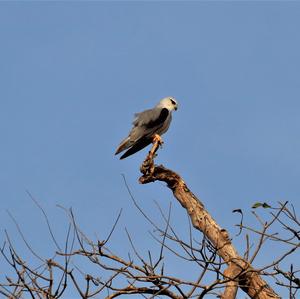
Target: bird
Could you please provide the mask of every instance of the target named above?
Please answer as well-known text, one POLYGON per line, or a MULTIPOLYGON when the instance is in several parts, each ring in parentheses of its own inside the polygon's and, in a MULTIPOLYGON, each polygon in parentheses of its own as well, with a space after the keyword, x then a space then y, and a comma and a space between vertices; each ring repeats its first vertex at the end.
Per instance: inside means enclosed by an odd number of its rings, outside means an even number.
POLYGON ((173 97, 165 97, 153 108, 137 113, 135 113, 135 117, 132 123, 133 126, 129 134, 119 145, 116 150, 115 155, 127 150, 119 159, 123 159, 139 151, 157 140, 161 145, 162 143, 161 135, 165 133, 168 129, 170 125, 172 118, 172 111, 178 109, 178 105, 177 100, 173 97))

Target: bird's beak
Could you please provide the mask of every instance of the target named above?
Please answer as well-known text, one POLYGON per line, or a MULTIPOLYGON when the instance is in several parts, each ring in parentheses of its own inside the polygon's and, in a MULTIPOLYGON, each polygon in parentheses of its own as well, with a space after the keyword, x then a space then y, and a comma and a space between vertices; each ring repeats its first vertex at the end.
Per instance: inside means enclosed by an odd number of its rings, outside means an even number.
POLYGON ((174 108, 176 112, 178 108, 178 107, 176 105, 174 108))

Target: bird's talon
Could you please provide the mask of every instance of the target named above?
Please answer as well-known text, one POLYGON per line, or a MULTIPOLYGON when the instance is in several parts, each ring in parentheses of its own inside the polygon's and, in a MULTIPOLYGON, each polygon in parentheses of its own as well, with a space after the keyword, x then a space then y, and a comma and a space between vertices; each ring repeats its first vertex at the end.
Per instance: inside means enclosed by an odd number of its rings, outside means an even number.
POLYGON ((163 143, 163 141, 160 135, 156 134, 153 136, 153 143, 157 143, 156 142, 160 145, 164 144, 163 143))

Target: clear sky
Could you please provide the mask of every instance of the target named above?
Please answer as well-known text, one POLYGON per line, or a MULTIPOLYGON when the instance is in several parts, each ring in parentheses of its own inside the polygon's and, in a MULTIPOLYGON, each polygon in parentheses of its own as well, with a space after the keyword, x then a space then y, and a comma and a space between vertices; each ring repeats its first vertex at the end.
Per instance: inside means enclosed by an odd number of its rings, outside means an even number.
MULTIPOLYGON (((129 131, 134 113, 152 107, 163 97, 171 95, 179 101, 179 110, 174 113, 172 125, 164 138, 165 143, 156 161, 180 173, 194 193, 198 195, 216 220, 233 235, 238 216, 231 213, 233 209, 242 208, 249 218, 253 202, 265 201, 272 205, 279 201, 290 201, 300 213, 300 175, 300 33, 300 4, 296 2, 104 2, 32 2, 0 2, 0 9, 0 199, 0 241, 3 242, 5 227, 21 251, 24 246, 6 209, 14 215, 34 249, 46 256, 54 250, 43 217, 26 193, 28 189, 46 210, 58 239, 63 242, 66 231, 66 216, 56 205, 72 208, 83 231, 104 239, 120 209, 124 211, 112 242, 116 251, 125 256, 130 247, 126 238, 124 228, 128 228, 142 254, 155 242, 146 234, 151 228, 132 205, 121 175, 125 174, 131 190, 142 207, 154 218, 159 218, 154 199, 165 209, 173 201, 173 220, 181 234, 186 234, 186 214, 174 200, 165 185, 158 183, 143 186, 138 184, 139 167, 148 150, 121 161, 113 155, 116 147, 129 131), (117 247, 122 241, 126 246, 121 250, 117 247)), ((177 272, 176 265, 170 265, 170 271, 177 272)))

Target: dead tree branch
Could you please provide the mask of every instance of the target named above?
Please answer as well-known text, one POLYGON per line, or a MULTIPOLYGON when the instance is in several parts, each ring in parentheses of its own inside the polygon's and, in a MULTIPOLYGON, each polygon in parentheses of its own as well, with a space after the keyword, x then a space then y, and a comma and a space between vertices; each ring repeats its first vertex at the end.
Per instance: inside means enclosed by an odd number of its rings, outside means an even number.
POLYGON ((274 284, 281 288, 290 299, 296 299, 300 290, 300 272, 296 259, 290 258, 300 246, 300 224, 293 206, 282 202, 276 207, 259 203, 254 206, 263 208, 251 212, 257 225, 247 225, 243 217, 243 211, 239 209, 234 210, 242 215, 238 228, 240 237, 246 237, 244 259, 235 249, 227 231, 220 227, 204 207, 203 203, 191 192, 181 177, 173 171, 154 164, 154 159, 160 144, 156 141, 141 167, 142 176, 139 181, 144 184, 157 181, 165 181, 177 200, 187 210, 188 227, 182 239, 177 230, 178 221, 172 222, 171 204, 167 213, 156 202, 163 225, 159 225, 142 209, 134 198, 124 178, 126 186, 134 205, 153 228, 149 234, 159 246, 144 253, 140 251, 139 244, 134 244, 134 237, 126 230, 131 252, 124 256, 124 246, 116 247, 122 250, 122 255, 112 251, 111 240, 121 215, 120 211, 109 232, 104 233, 105 238, 92 241, 80 228, 72 210, 64 209, 69 220, 64 244, 58 244, 46 213, 38 202, 30 196, 45 218, 50 238, 56 250, 50 258, 43 258, 32 249, 16 220, 11 216, 27 251, 32 255, 27 261, 20 253, 20 249, 15 247, 7 232, 6 240, 0 250, 0 256, 8 265, 12 271, 0 276, 0 294, 8 298, 16 299, 31 298, 47 298, 56 299, 64 297, 66 289, 72 288, 79 298, 85 299, 97 297, 111 299, 127 295, 138 294, 144 298, 170 298, 174 299, 205 298, 209 295, 224 299, 235 299, 239 287, 252 298, 260 299, 271 298, 280 298, 268 285, 264 279, 273 280, 274 284), (264 265, 254 268, 252 264, 262 253, 266 243, 280 245, 279 252, 264 260, 264 265), (181 271, 179 278, 170 266, 175 265, 178 270, 187 266, 189 271, 181 271), (253 234, 257 241, 252 243, 253 234), (202 234, 199 241, 199 230, 202 234))
POLYGON ((269 298, 280 298, 260 276, 258 272, 245 260, 240 256, 232 244, 227 231, 220 227, 204 207, 203 203, 191 192, 182 178, 178 174, 173 171, 168 169, 161 165, 158 166, 154 164, 155 153, 159 147, 159 143, 155 142, 147 157, 140 168, 142 175, 139 180, 142 184, 158 181, 164 181, 175 197, 186 210, 194 227, 202 232, 217 249, 218 255, 229 265, 224 274, 225 278, 231 279, 226 288, 222 298, 235 298, 237 289, 237 285, 252 298, 262 299, 269 298))

